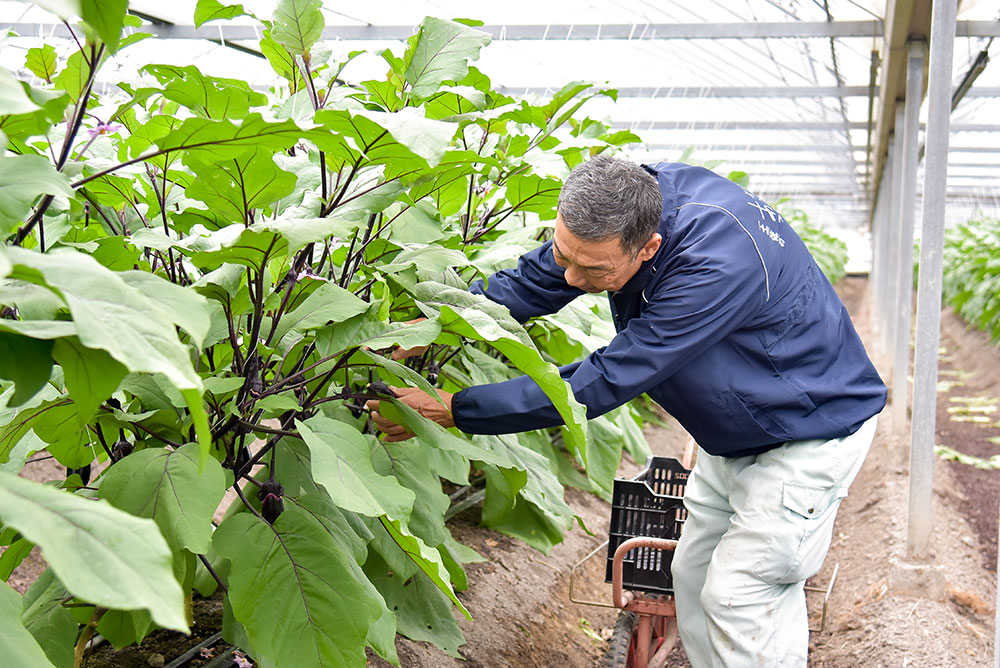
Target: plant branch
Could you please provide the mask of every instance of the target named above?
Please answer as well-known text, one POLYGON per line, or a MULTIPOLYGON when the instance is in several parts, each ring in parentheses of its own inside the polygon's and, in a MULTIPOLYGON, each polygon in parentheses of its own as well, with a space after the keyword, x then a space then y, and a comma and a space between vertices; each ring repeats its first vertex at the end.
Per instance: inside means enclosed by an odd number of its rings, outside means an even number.
MULTIPOLYGON (((74 140, 82 123, 97 71, 97 67, 105 49, 102 43, 95 53, 92 45, 92 58, 89 63, 90 69, 88 78, 75 107, 74 112, 68 125, 66 134, 56 167, 57 171, 61 171, 65 166, 74 140)), ((23 227, 19 229, 13 241, 13 246, 19 246, 41 220, 54 199, 53 195, 45 195, 40 201, 33 214, 23 227)))
POLYGON ((166 444, 178 449, 182 447, 182 444, 178 443, 156 433, 138 422, 132 423, 132 425, 147 434, 166 444))
POLYGON ((247 498, 237 482, 234 482, 233 487, 234 490, 247 508, 259 519, 264 522, 267 522, 257 509, 253 507, 253 506, 247 498))
POLYGON ((239 424, 251 430, 276 435, 298 438, 299 436, 296 432, 268 427, 240 419, 239 424))
POLYGON ((201 554, 196 554, 206 569, 215 580, 224 593, 228 593, 228 588, 217 573, 205 555, 201 554))
POLYGON ((74 650, 74 668, 80 668, 83 664, 83 658, 89 643, 100 620, 107 611, 107 608, 95 607, 93 615, 83 628, 74 650))

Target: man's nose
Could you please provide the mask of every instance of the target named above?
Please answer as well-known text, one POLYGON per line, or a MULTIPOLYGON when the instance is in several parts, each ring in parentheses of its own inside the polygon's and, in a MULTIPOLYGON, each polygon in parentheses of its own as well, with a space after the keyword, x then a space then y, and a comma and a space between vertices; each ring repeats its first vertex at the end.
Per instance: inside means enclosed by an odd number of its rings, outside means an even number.
POLYGON ((584 276, 582 271, 572 265, 565 270, 565 280, 572 286, 585 291, 589 286, 589 283, 584 276))

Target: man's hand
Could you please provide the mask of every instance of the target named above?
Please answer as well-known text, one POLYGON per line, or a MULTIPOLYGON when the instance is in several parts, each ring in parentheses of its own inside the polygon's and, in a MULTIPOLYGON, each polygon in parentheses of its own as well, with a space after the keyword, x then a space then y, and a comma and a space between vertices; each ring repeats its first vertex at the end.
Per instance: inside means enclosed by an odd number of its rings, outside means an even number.
MULTIPOLYGON (((406 349, 398 347, 392 351, 391 358, 396 361, 400 361, 412 357, 423 355, 429 346, 417 346, 417 347, 406 349)), ((423 317, 419 317, 405 322, 406 325, 415 324, 427 319, 423 317)))
MULTIPOLYGON (((451 411, 452 399, 453 394, 437 389, 444 406, 432 396, 417 388, 392 388, 397 400, 412 408, 424 417, 429 419, 446 428, 455 426, 451 411)), ((369 400, 365 406, 370 410, 374 422, 377 428, 384 433, 386 442, 394 442, 406 440, 415 436, 404 426, 398 425, 384 417, 379 411, 380 400, 369 400)))
POLYGON ((420 356, 424 354, 428 347, 429 346, 417 346, 417 347, 406 349, 397 347, 392 351, 391 358, 396 361, 400 361, 411 357, 420 356))

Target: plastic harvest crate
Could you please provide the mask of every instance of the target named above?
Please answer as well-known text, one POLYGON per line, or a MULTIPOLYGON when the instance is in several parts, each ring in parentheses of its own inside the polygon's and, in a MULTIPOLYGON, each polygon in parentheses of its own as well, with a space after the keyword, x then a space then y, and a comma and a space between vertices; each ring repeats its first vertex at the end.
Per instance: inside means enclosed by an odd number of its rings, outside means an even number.
MULTIPOLYGON (((627 539, 638 536, 647 536, 671 539, 678 539, 687 514, 682 499, 689 473, 675 458, 649 457, 646 469, 632 479, 615 479, 614 484, 605 580, 611 583, 613 558, 616 548, 627 539)), ((672 593, 672 579, 669 571, 674 552, 639 547, 626 555, 623 564, 623 588, 654 593, 672 593)))

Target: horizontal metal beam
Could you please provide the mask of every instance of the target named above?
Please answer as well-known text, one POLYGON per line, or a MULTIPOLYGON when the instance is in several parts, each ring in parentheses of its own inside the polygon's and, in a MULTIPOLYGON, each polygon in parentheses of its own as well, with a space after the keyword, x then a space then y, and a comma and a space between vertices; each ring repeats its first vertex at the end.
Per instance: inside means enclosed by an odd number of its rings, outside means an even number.
POLYGON ((840 153, 847 154, 852 151, 866 152, 866 146, 858 146, 802 145, 750 144, 703 144, 690 143, 686 144, 649 144, 644 147, 650 152, 661 151, 684 151, 690 148, 697 153, 702 151, 753 152, 765 151, 774 152, 805 152, 840 153))
MULTIPOLYGON (((794 131, 826 131, 863 130, 867 129, 867 122, 821 121, 731 121, 727 120, 713 121, 678 121, 637 121, 612 123, 612 129, 651 130, 715 130, 794 131)), ((1000 124, 953 124, 950 127, 952 133, 959 132, 1000 132, 1000 124)), ((920 129, 925 130, 925 124, 920 124, 920 129)))
POLYGON ((789 121, 637 121, 635 122, 617 122, 612 124, 612 129, 651 130, 746 130, 773 131, 826 131, 861 130, 867 129, 867 122, 855 122, 833 121, 829 122, 789 121))
POLYGON ((999 179, 1000 177, 1000 171, 997 164, 992 162, 956 162, 948 161, 949 170, 952 168, 977 168, 990 169, 995 171, 999 179))
MULTIPOLYGON (((764 23, 751 22, 721 23, 578 24, 497 24, 477 27, 499 41, 511 40, 552 41, 577 40, 636 40, 715 39, 873 37, 882 35, 882 22, 878 20, 865 21, 813 22, 796 21, 764 23)), ((178 39, 202 39, 247 40, 260 38, 254 26, 215 24, 196 29, 191 25, 153 24, 140 28, 161 38, 178 39)), ((323 40, 389 41, 405 40, 415 33, 416 27, 409 25, 341 25, 326 27, 323 32, 323 40)), ((60 24, 15 23, 11 26, 20 34, 37 34, 40 29, 47 35, 70 36, 65 27, 60 24)))
MULTIPOLYGON (((785 159, 778 161, 771 159, 741 159, 739 164, 751 166, 774 166, 779 167, 790 166, 803 167, 807 166, 828 167, 840 164, 829 160, 785 159)), ((861 158, 855 158, 849 155, 845 155, 845 161, 849 161, 853 160, 858 166, 862 166, 865 161, 861 158)))
MULTIPOLYGON (((809 22, 803 21, 773 22, 617 24, 528 24, 486 25, 478 27, 499 41, 634 40, 708 39, 811 38, 882 37, 883 29, 882 20, 860 21, 809 22)), ((226 41, 259 40, 260 36, 256 26, 216 24, 196 28, 191 25, 154 24, 143 26, 141 30, 166 39, 221 39, 226 41)), ((412 36, 417 28, 409 25, 326 26, 322 39, 368 41, 401 41, 412 36)), ((959 21, 955 34, 960 37, 1000 37, 1000 21, 959 21)), ((32 23, 17 22, 5 25, 21 35, 70 36, 67 27, 58 23, 32 23)))
POLYGON ((1000 153, 1000 146, 949 146, 949 155, 956 153, 1000 153))
POLYGON ((1000 87, 974 87, 965 92, 964 98, 968 98, 972 97, 979 98, 985 97, 986 98, 995 98, 1000 97, 1000 87))
MULTIPOLYGON (((996 181, 1000 181, 1000 172, 996 172, 992 174, 972 173, 965 173, 961 172, 957 173, 949 170, 947 177, 949 182, 955 179, 983 180, 996 181)), ((950 163, 949 168, 953 166, 950 163)))
MULTIPOLYGON (((950 128, 951 132, 1000 132, 1000 124, 963 124, 951 123, 950 128)), ((921 130, 925 129, 923 124, 921 124, 921 130)))
MULTIPOLYGON (((868 86, 767 87, 718 87, 714 86, 694 87, 685 87, 657 86, 655 87, 618 87, 617 92, 619 98, 785 98, 833 98, 868 97, 868 86)), ((498 89, 501 93, 509 95, 552 95, 560 89, 554 87, 527 87, 505 86, 498 89)), ((1000 88, 998 90, 996 97, 1000 97, 1000 88)))
POLYGON ((1000 21, 958 21, 956 25, 956 37, 995 37, 1000 36, 1000 21))

